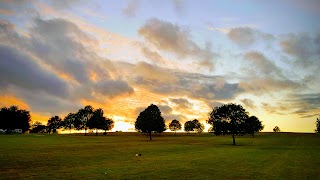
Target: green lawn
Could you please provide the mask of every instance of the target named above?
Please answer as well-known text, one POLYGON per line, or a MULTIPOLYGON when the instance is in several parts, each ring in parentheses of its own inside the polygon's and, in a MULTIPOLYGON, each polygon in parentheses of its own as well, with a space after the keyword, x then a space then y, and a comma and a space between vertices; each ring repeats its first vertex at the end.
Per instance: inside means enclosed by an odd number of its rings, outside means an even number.
POLYGON ((259 133, 254 138, 250 136, 236 137, 237 146, 232 146, 232 136, 223 136, 217 137, 211 134, 193 135, 181 135, 166 134, 159 136, 154 136, 153 141, 149 141, 147 136, 135 133, 110 133, 106 136, 85 136, 81 134, 65 135, 32 134, 18 135, 0 135, 0 179, 85 179, 89 178, 94 179, 320 179, 320 136, 316 134, 278 133, 259 133), (137 152, 143 154, 140 159, 134 156, 137 152))

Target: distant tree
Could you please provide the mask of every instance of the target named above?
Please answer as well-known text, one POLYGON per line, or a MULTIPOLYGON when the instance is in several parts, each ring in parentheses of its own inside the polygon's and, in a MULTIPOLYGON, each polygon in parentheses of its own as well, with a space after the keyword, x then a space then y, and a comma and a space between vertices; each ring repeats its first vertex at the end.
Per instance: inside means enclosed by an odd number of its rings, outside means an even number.
POLYGON ((201 123, 196 119, 195 118, 192 122, 194 125, 194 130, 199 134, 201 134, 202 133, 204 129, 204 125, 201 123))
POLYGON ((34 122, 31 127, 31 131, 30 129, 29 133, 45 133, 47 128, 48 127, 42 124, 43 123, 36 121, 38 122, 34 122))
POLYGON ((150 140, 152 140, 152 132, 156 132, 160 133, 164 131, 166 127, 165 126, 164 118, 161 116, 161 112, 157 106, 152 104, 151 105, 141 112, 140 113, 135 123, 135 129, 140 132, 149 134, 150 140))
POLYGON ((245 110, 241 105, 234 104, 230 103, 232 104, 226 104, 219 107, 215 107, 209 115, 207 122, 208 123, 213 126, 212 130, 218 130, 218 133, 215 135, 220 134, 224 131, 228 131, 226 132, 232 134, 233 141, 233 145, 235 145, 236 144, 235 139, 235 135, 237 135, 241 134, 245 132, 244 127, 245 120, 249 118, 248 114, 245 110))
POLYGON ((190 132, 190 131, 194 131, 194 127, 195 129, 194 124, 192 121, 186 121, 184 125, 184 131, 186 131, 188 135, 190 132))
POLYGON ((54 134, 58 128, 59 129, 61 126, 62 128, 62 119, 58 116, 53 116, 48 120, 47 124, 48 130, 49 135, 51 133, 51 129, 54 134))
POLYGON ((316 126, 316 132, 319 133, 320 133, 320 116, 318 119, 317 117, 316 126))
POLYGON ((100 108, 98 109, 96 109, 93 113, 90 119, 88 120, 87 125, 89 129, 96 129, 96 136, 98 133, 98 129, 105 129, 110 130, 107 128, 111 128, 106 126, 109 124, 110 125, 106 120, 105 116, 104 118, 104 113, 102 109, 100 108))
POLYGON ((175 131, 175 135, 176 135, 176 131, 181 129, 181 125, 179 121, 175 119, 173 120, 172 121, 169 125, 169 129, 172 131, 175 131))
POLYGON ((245 129, 247 134, 251 134, 254 138, 254 133, 258 132, 262 130, 263 130, 264 126, 263 126, 261 121, 255 116, 250 116, 247 120, 246 118, 245 125, 245 129))
POLYGON ((274 132, 281 132, 280 128, 277 126, 276 125, 273 129, 274 132))
POLYGON ((64 119, 62 125, 63 123, 63 127, 66 129, 69 129, 70 131, 70 135, 71 133, 72 128, 74 128, 74 124, 77 118, 77 114, 73 113, 69 113, 64 119))
POLYGON ((86 106, 82 109, 79 110, 76 115, 77 117, 74 123, 74 125, 77 130, 81 130, 84 129, 85 131, 85 135, 86 137, 87 127, 88 129, 87 124, 88 120, 92 117, 94 110, 92 106, 88 105, 89 106, 86 106))
POLYGON ((25 110, 18 109, 18 107, 16 106, 12 106, 8 108, 6 107, 1 108, 0 113, 0 129, 5 129, 7 132, 8 133, 15 129, 22 129, 22 132, 29 130, 30 126, 31 117, 30 116, 30 112, 25 110))
POLYGON ((111 130, 114 126, 114 121, 112 119, 106 118, 105 119, 101 125, 101 129, 103 129, 105 131, 104 134, 104 135, 108 134, 105 132, 107 131, 111 130))

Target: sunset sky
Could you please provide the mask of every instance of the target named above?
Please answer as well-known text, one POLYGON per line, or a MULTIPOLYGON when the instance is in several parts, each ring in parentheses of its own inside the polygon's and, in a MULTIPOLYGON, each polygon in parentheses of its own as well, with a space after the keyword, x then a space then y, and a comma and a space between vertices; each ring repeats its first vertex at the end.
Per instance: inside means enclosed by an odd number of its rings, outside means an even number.
POLYGON ((56 115, 63 117, 70 112, 75 112, 86 105, 91 105, 95 108, 103 108, 106 116, 115 119, 115 130, 133 130, 135 121, 140 112, 153 103, 159 107, 167 124, 174 118, 182 123, 196 118, 205 123, 212 108, 225 103, 240 103, 250 114, 258 117, 265 126, 264 131, 271 131, 277 125, 282 131, 295 132, 314 132, 316 119, 320 113, 320 0, 314 0, 171 0, 95 0, 91 1, 81 0, 0 0, 0 107, 16 105, 31 112, 33 121, 46 122, 51 116, 56 115))

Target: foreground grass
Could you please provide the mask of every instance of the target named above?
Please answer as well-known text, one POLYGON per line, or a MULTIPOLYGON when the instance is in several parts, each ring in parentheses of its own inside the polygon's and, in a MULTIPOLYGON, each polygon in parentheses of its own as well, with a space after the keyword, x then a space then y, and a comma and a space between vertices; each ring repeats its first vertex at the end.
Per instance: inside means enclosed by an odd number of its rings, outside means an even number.
POLYGON ((89 178, 94 179, 319 179, 320 175, 319 169, 320 165, 320 136, 316 134, 272 133, 260 133, 254 138, 249 136, 237 137, 237 146, 231 146, 232 138, 228 136, 217 137, 211 134, 193 135, 182 135, 174 136, 170 134, 155 136, 153 141, 148 141, 148 137, 134 133, 111 133, 106 136, 60 135, 35 134, 15 135, 0 135, 0 179, 85 179, 89 178), (142 158, 134 157, 136 153, 142 153, 142 158))

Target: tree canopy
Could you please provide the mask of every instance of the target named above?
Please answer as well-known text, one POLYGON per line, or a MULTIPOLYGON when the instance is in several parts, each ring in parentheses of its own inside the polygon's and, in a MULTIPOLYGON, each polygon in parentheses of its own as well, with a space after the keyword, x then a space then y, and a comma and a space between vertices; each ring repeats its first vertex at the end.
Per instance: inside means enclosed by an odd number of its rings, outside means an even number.
POLYGON ((161 112, 157 106, 152 104, 151 105, 141 112, 140 113, 136 120, 135 124, 135 128, 138 132, 147 133, 149 134, 150 140, 152 140, 152 132, 155 132, 160 133, 166 130, 165 122, 163 117, 161 116, 161 112))
POLYGON ((169 123, 169 128, 171 131, 175 131, 175 135, 176 133, 176 131, 181 129, 182 128, 180 122, 178 120, 174 119, 175 120, 171 120, 173 121, 169 123))
POLYGON ((187 121, 184 125, 184 129, 187 133, 188 135, 191 131, 195 131, 200 134, 201 133, 202 133, 204 129, 204 125, 203 124, 198 121, 200 120, 195 119, 191 121, 187 121))
POLYGON ((240 105, 229 103, 231 104, 225 104, 219 107, 216 107, 210 112, 209 117, 207 121, 211 126, 212 124, 212 130, 214 131, 216 135, 225 134, 232 134, 233 140, 233 145, 235 145, 236 144, 235 139, 235 135, 241 134, 245 134, 246 132, 245 125, 246 121, 249 117, 248 112, 246 112, 244 108, 240 105))
POLYGON ((25 110, 20 109, 16 106, 12 106, 8 108, 6 107, 1 108, 0 113, 0 129, 5 129, 7 133, 10 133, 12 130, 17 129, 22 129, 22 132, 28 131, 30 127, 31 115, 30 117, 30 112, 25 110))
POLYGON ((61 126, 62 128, 62 119, 58 116, 53 116, 48 120, 47 125, 48 129, 48 133, 52 132, 51 131, 51 129, 54 134, 58 128, 59 129, 61 126))

